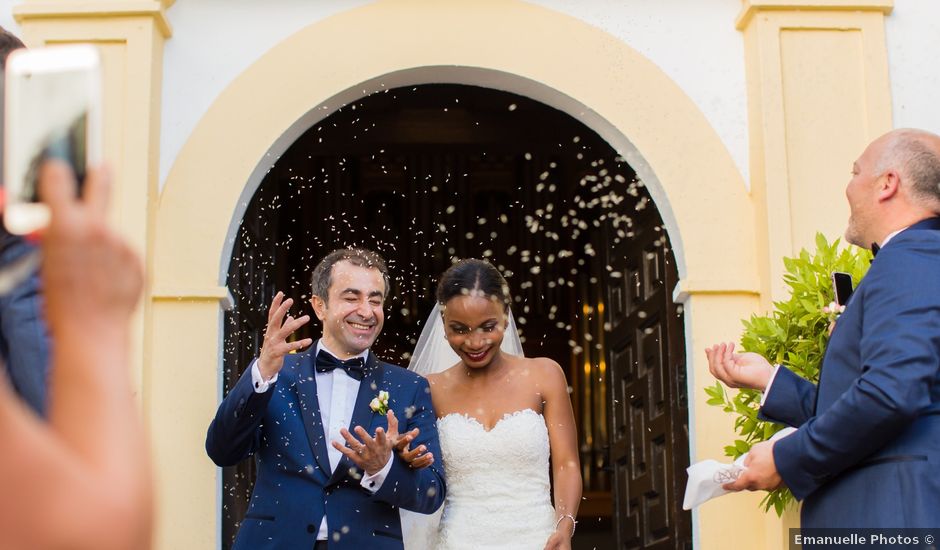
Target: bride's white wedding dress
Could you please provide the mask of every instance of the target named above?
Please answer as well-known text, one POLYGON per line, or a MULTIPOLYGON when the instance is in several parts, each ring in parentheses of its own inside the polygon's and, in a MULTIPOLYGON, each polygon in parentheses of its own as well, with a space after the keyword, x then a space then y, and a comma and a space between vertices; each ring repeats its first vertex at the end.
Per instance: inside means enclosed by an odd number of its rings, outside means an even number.
POLYGON ((550 452, 548 433, 543 417, 531 408, 504 415, 491 430, 487 431, 479 421, 466 415, 453 413, 439 419, 438 426, 443 462, 447 478, 447 491, 437 547, 441 550, 486 549, 541 550, 554 530, 555 514, 550 498, 549 460, 550 452))
MULTIPOLYGON (((442 510, 429 516, 402 510, 402 523, 405 550, 542 550, 554 530, 555 514, 551 501, 549 470, 550 448, 547 428, 543 416, 530 408, 505 415, 488 431, 476 418, 452 412, 437 421, 447 492, 442 510)), ((447 343, 439 306, 435 305, 417 343, 409 369, 424 376, 442 371, 461 361, 447 343)), ((524 355, 511 311, 501 348, 503 352, 518 356, 524 355)))

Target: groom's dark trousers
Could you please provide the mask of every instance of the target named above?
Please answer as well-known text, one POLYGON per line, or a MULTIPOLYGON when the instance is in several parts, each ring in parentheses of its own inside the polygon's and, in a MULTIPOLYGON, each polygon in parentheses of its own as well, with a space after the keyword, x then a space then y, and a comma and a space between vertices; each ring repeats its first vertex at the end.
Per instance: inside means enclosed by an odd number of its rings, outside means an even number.
POLYGON ((771 385, 760 417, 800 428, 795 433, 776 442, 773 454, 777 470, 797 499, 803 500, 801 525, 805 528, 832 527, 940 527, 940 218, 931 218, 916 224, 893 237, 880 251, 838 320, 826 350, 817 387, 781 367, 771 385))
MULTIPOLYGON (((208 430, 206 450, 218 466, 229 466, 253 455, 257 463, 257 476, 248 511, 237 534, 234 550, 313 549, 324 514, 327 518, 329 549, 402 549, 402 537, 398 508, 430 514, 442 504, 445 494, 445 478, 439 460, 434 466, 414 471, 393 453, 393 465, 379 490, 373 494, 359 485, 363 472, 344 456, 335 471, 330 470, 326 439, 317 397, 313 353, 288 354, 274 387, 263 393, 255 393, 249 368, 226 396, 208 430)), ((389 407, 399 419, 402 433, 417 427, 421 433, 412 446, 425 445, 437 458, 441 455, 427 380, 402 368, 379 361, 370 352, 353 411, 351 427, 362 425, 372 436, 378 426, 387 429, 387 418, 370 410, 369 403, 382 390, 389 391, 389 407)))

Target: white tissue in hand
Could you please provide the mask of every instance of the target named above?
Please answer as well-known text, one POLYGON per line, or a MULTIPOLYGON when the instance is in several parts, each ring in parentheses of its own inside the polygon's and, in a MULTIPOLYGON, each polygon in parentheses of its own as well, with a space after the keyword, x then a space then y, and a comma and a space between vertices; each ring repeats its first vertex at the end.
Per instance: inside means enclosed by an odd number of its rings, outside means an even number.
MULTIPOLYGON (((713 498, 732 492, 725 490, 722 486, 737 479, 746 468, 743 465, 748 453, 746 453, 730 464, 722 463, 715 460, 705 460, 696 463, 687 468, 688 478, 683 505, 683 510, 689 510, 713 498)), ((772 436, 770 441, 774 441, 793 433, 797 429, 790 427, 781 430, 772 436)))
POLYGON ((688 480, 683 505, 683 510, 689 510, 713 498, 728 493, 722 486, 735 480, 745 468, 739 462, 743 462, 744 454, 734 463, 730 464, 722 463, 715 460, 705 460, 696 463, 687 468, 688 480))

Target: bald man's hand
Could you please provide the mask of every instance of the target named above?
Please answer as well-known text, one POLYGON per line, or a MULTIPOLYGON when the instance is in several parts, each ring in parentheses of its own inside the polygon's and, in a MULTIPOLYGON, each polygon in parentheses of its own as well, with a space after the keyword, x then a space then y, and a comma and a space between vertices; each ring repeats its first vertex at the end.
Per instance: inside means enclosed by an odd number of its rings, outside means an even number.
POLYGON ((705 349, 711 374, 731 388, 746 388, 764 391, 774 371, 774 367, 763 357, 755 353, 734 353, 735 347, 733 343, 721 343, 705 349))

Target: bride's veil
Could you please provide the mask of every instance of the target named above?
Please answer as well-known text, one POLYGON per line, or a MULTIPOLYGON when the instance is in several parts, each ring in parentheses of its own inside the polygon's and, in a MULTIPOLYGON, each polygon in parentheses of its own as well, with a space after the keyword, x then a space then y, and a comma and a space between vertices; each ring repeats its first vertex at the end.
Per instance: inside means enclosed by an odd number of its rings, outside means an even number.
MULTIPOLYGON (((440 305, 436 302, 417 341, 408 369, 423 376, 441 372, 457 364, 460 360, 458 356, 451 348, 445 337, 444 324, 440 305)), ((438 511, 428 515, 400 509, 401 523, 405 550, 429 550, 435 548, 440 521, 443 509, 443 505, 438 511)), ((523 356, 522 344, 512 312, 507 310, 508 321, 500 349, 505 353, 518 356, 523 356)), ((440 465, 441 457, 435 457, 435 462, 440 465)))

